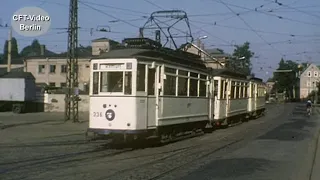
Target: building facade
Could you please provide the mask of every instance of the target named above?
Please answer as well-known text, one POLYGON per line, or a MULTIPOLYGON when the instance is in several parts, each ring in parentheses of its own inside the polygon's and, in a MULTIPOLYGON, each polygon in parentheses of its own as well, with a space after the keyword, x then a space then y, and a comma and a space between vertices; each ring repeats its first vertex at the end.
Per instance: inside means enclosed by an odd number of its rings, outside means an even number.
POLYGON ((268 94, 270 94, 275 84, 275 82, 271 81, 267 81, 266 84, 266 90, 268 94))
MULTIPOLYGON (((44 84, 48 85, 52 87, 65 87, 66 85, 67 66, 67 62, 66 54, 58 55, 47 56, 43 55, 35 57, 28 57, 24 59, 24 72, 31 72, 35 78, 37 84, 44 84)), ((96 39, 92 41, 91 47, 92 47, 90 51, 85 49, 80 49, 78 60, 78 73, 79 89, 84 91, 88 91, 89 86, 90 68, 90 59, 98 56, 102 53, 107 52, 111 50, 114 44, 117 44, 117 42, 110 40, 106 38, 99 38, 101 39, 96 39)))
MULTIPOLYGON (((25 59, 25 67, 24 72, 31 72, 35 78, 37 84, 46 84, 53 87, 65 87, 66 85, 67 66, 66 65, 67 59, 60 57, 49 57, 45 58, 41 57, 30 57, 25 59)), ((83 90, 87 90, 88 88, 89 81, 90 65, 89 61, 90 57, 86 58, 78 58, 78 69, 79 85, 79 89, 83 90)))
POLYGON ((302 73, 300 76, 300 99, 307 98, 309 94, 313 91, 317 91, 317 83, 319 83, 320 81, 320 69, 314 64, 310 64, 302 73))

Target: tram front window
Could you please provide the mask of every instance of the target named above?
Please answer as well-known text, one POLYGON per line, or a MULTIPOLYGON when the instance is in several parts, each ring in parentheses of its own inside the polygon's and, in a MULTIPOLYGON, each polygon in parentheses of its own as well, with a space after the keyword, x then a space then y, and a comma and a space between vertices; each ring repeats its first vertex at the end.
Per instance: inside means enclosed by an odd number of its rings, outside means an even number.
POLYGON ((100 92, 123 92, 123 72, 101 72, 101 77, 100 82, 101 84, 100 88, 100 92))

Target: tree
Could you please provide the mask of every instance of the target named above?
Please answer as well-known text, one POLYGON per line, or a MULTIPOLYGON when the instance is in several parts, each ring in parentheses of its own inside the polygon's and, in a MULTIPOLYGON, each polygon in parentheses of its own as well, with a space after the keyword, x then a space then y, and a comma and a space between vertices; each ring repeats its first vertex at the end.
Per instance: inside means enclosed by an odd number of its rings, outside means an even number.
POLYGON ((251 59, 254 55, 254 51, 253 53, 250 49, 250 44, 249 42, 245 42, 244 44, 240 46, 236 46, 236 48, 233 53, 233 57, 230 63, 231 66, 235 68, 234 69, 244 74, 248 75, 252 75, 251 70, 252 70, 252 66, 251 59))
POLYGON ((299 64, 291 60, 286 60, 286 61, 282 58, 279 63, 278 71, 279 70, 292 70, 292 72, 280 72, 274 73, 274 77, 273 78, 276 82, 275 86, 274 86, 277 92, 281 93, 285 91, 286 91, 288 96, 291 97, 293 97, 293 91, 291 91, 295 88, 297 88, 298 79, 297 74, 299 71, 299 64))
POLYGON ((24 48, 23 49, 20 54, 20 55, 24 57, 27 56, 36 56, 41 54, 41 49, 40 45, 41 46, 38 40, 36 39, 30 44, 32 45, 27 46, 24 48))
MULTIPOLYGON (((13 37, 11 41, 11 58, 14 59, 19 57, 18 44, 16 38, 13 37)), ((8 56, 8 44, 9 44, 8 40, 6 40, 4 46, 4 51, 3 56, 4 62, 7 62, 8 56)))

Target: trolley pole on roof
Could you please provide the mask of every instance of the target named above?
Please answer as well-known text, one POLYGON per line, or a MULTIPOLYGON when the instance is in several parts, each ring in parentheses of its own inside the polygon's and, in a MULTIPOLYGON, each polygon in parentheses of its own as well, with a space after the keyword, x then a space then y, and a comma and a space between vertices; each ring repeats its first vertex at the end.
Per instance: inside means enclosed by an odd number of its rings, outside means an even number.
POLYGON ((67 68, 67 72, 66 81, 67 89, 65 99, 65 121, 72 119, 74 123, 75 122, 79 122, 78 109, 78 98, 79 100, 78 93, 78 52, 77 54, 78 48, 78 0, 70 0, 69 20, 68 35, 68 47, 67 68))

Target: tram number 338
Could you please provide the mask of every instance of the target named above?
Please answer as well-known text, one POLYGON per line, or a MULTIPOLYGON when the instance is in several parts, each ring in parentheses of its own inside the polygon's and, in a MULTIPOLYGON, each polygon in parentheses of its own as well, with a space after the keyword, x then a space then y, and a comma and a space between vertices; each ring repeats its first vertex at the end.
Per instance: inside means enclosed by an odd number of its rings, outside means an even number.
POLYGON ((102 112, 93 112, 93 117, 102 117, 103 116, 102 112))

